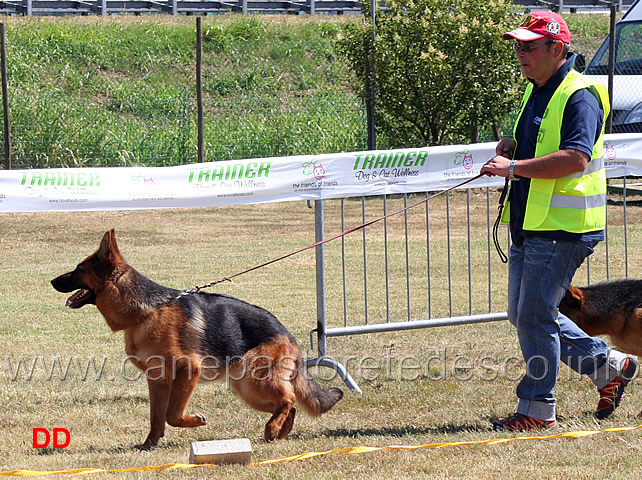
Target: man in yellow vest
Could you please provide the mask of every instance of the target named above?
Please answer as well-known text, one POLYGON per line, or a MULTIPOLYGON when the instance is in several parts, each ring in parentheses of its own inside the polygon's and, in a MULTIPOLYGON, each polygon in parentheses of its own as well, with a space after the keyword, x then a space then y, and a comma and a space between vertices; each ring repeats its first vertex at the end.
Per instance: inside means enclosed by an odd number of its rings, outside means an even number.
POLYGON ((604 235, 606 212, 606 179, 603 161, 603 138, 605 121, 609 113, 608 95, 604 87, 590 82, 574 69, 575 54, 568 53, 572 34, 563 18, 553 12, 537 11, 531 13, 520 27, 503 35, 504 40, 512 40, 522 72, 529 80, 511 139, 501 139, 496 148, 496 156, 482 167, 481 172, 511 179, 508 200, 502 220, 509 224, 512 241, 509 258, 508 319, 516 328, 526 367, 526 373, 517 386, 518 406, 515 414, 493 422, 495 429, 517 431, 557 427, 554 389, 561 360, 574 370, 590 377, 601 395, 594 416, 600 420, 610 416, 619 404, 625 387, 636 373, 638 358, 610 349, 603 340, 589 336, 559 311, 558 306, 577 269, 604 235))

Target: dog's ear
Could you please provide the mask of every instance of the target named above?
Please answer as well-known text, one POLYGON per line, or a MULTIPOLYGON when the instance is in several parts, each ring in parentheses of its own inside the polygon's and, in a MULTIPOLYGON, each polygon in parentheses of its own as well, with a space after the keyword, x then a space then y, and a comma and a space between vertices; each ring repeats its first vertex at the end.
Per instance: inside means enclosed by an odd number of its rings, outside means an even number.
POLYGON ((121 258, 121 257, 116 241, 115 234, 115 230, 111 229, 105 233, 101 241, 100 246, 97 253, 99 257, 103 258, 108 259, 115 264, 115 260, 121 258))

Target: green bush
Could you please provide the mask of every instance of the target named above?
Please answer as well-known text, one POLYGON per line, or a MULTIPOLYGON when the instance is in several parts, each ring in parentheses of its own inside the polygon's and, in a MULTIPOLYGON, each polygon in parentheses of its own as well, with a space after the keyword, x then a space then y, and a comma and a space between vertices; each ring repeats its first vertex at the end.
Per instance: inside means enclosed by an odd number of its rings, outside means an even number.
MULTIPOLYGON (((349 26, 345 39, 340 42, 342 51, 362 85, 368 85, 373 70, 376 93, 376 119, 378 128, 392 147, 434 145, 479 140, 478 131, 511 110, 517 101, 519 72, 510 43, 502 41, 501 34, 517 23, 518 14, 509 0, 447 0, 391 0, 386 2, 389 13, 376 12, 376 28, 372 26, 369 6, 364 4, 364 19, 362 23, 349 26)), ((366 102, 369 90, 363 87, 358 90, 366 102)))

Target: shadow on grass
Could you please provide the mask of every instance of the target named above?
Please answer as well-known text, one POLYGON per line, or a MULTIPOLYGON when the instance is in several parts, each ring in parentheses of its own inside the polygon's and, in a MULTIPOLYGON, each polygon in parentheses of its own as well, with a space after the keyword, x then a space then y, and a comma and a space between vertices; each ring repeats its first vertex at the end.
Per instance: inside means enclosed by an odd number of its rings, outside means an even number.
POLYGON ((141 403, 145 404, 149 403, 149 399, 148 395, 114 395, 112 396, 105 396, 93 398, 81 398, 73 401, 75 404, 94 405, 103 404, 101 405, 109 404, 132 403, 136 404, 141 403))
MULTIPOLYGON (((321 435, 332 438, 349 437, 377 437, 381 436, 394 437, 401 437, 415 435, 421 435, 452 434, 478 432, 487 432, 492 430, 492 425, 489 421, 488 426, 476 424, 462 424, 460 425, 450 424, 432 427, 424 427, 410 426, 358 429, 340 429, 328 430, 321 432, 321 435)), ((290 436, 291 439, 302 439, 299 435, 295 434, 290 436)))
MULTIPOLYGON (((142 450, 136 447, 141 442, 136 442, 128 445, 124 445, 105 447, 98 447, 91 445, 88 446, 86 450, 89 453, 108 454, 138 453, 142 454, 146 453, 146 450, 142 450)), ((158 445, 148 451, 158 451, 184 449, 185 447, 185 442, 174 440, 165 441, 167 440, 161 440, 158 445)))
MULTIPOLYGON (((627 198, 626 203, 627 207, 638 207, 642 206, 642 200, 632 200, 630 196, 629 198, 627 195, 627 198)), ((620 207, 624 205, 624 201, 622 200, 618 200, 608 199, 607 202, 609 206, 620 206, 620 207)))
POLYGON ((46 456, 53 455, 63 454, 67 453, 63 449, 59 448, 45 447, 44 448, 40 448, 36 450, 36 454, 40 456, 46 456))

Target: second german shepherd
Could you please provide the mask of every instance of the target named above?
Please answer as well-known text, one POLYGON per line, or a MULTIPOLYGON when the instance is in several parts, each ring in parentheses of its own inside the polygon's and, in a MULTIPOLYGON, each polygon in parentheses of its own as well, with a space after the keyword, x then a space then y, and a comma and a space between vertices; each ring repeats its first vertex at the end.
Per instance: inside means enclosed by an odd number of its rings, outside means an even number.
POLYGON ((640 356, 642 355, 642 280, 634 279, 623 279, 615 281, 603 282, 583 287, 569 286, 567 291, 559 306, 560 311, 572 320, 590 336, 608 334, 613 344, 624 352, 640 356))
POLYGON ((177 427, 197 427, 207 424, 202 414, 186 415, 185 410, 199 380, 227 380, 234 391, 252 408, 273 414, 265 426, 264 438, 268 441, 287 438, 293 426, 296 401, 312 416, 318 416, 328 411, 342 398, 343 392, 337 388, 322 389, 308 374, 295 339, 271 313, 259 307, 225 295, 199 292, 177 298, 180 291, 157 284, 131 267, 120 254, 113 229, 104 234, 98 250, 79 264, 75 269, 52 280, 53 287, 60 292, 75 292, 65 303, 71 309, 94 303, 113 331, 123 330, 128 358, 146 374, 149 389, 151 431, 140 448, 148 449, 156 445, 165 432, 165 423, 177 427))

